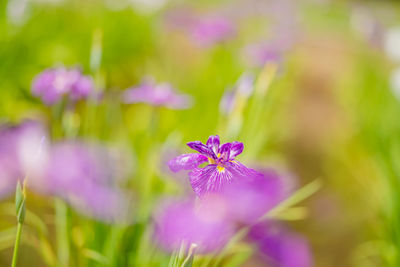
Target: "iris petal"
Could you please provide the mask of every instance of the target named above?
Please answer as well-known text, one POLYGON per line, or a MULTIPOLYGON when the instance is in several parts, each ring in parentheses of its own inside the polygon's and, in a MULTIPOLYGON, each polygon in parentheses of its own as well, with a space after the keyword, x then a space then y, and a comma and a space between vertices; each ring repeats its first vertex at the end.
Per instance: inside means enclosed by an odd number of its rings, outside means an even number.
POLYGON ((233 159, 237 156, 243 152, 244 147, 243 143, 235 141, 233 142, 232 143, 232 144, 230 152, 229 159, 233 159))
POLYGON ((205 145, 199 141, 188 142, 187 144, 190 148, 197 151, 205 156, 215 159, 216 159, 216 156, 212 149, 205 145))
POLYGON ((220 139, 218 135, 213 135, 215 136, 210 136, 208 140, 207 141, 207 146, 212 149, 216 156, 218 153, 218 152, 220 144, 220 139))
POLYGON ((232 173, 233 176, 242 177, 242 178, 246 178, 246 177, 250 179, 251 178, 263 176, 261 173, 253 169, 247 167, 241 163, 237 161, 230 161, 225 164, 226 170, 232 173))
POLYGON ((229 160, 230 153, 231 149, 232 143, 226 143, 222 145, 219 152, 221 154, 220 157, 223 161, 225 161, 229 160))
POLYGON ((173 159, 168 162, 168 165, 171 171, 176 172, 180 171, 181 170, 190 170, 195 168, 199 165, 207 161, 207 157, 201 154, 196 154, 192 153, 194 154, 184 154, 177 157, 173 159))
POLYGON ((203 168, 197 168, 189 173, 190 182, 194 192, 198 195, 201 196, 207 193, 212 192, 217 192, 221 191, 224 185, 231 182, 233 178, 232 174, 224 168, 217 168, 221 166, 215 164, 211 164, 203 168))

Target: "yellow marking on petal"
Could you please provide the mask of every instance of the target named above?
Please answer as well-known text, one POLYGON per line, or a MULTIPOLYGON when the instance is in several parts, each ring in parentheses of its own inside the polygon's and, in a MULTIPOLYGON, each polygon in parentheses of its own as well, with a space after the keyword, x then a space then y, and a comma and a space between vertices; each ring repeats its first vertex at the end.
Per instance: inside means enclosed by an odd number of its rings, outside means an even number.
POLYGON ((219 158, 221 155, 221 153, 218 153, 217 157, 219 158))
POLYGON ((217 166, 217 170, 220 172, 224 172, 225 170, 225 168, 221 166, 217 166))
POLYGON ((209 164, 215 164, 216 163, 214 159, 209 157, 208 156, 208 160, 209 164))

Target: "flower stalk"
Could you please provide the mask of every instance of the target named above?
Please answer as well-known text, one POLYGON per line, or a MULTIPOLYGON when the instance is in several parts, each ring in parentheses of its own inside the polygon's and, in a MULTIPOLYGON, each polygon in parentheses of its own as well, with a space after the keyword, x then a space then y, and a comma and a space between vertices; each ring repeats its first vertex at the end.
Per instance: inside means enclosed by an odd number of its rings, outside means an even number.
POLYGON ((25 218, 26 209, 25 204, 25 185, 22 189, 22 187, 19 181, 17 184, 15 198, 15 202, 17 221, 18 222, 17 229, 16 237, 14 247, 12 262, 11 266, 14 267, 16 266, 18 258, 18 254, 21 237, 22 228, 25 218))

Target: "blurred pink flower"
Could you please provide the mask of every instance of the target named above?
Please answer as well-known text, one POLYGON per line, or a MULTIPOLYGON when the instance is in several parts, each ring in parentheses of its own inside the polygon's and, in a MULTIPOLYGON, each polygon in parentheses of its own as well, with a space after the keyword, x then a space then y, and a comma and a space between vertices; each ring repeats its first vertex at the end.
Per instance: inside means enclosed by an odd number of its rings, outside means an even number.
POLYGON ((187 247, 196 243, 199 253, 215 252, 223 248, 228 241, 240 227, 245 225, 250 226, 258 222, 262 216, 286 197, 288 193, 283 190, 282 180, 275 171, 269 170, 264 172, 264 177, 254 177, 247 180, 239 181, 228 186, 222 192, 214 193, 210 193, 200 198, 194 199, 189 199, 171 202, 160 206, 159 212, 156 216, 156 237, 164 249, 171 251, 178 248, 183 241, 187 247))
POLYGON ((190 96, 183 94, 178 93, 174 90, 170 84, 166 83, 156 84, 153 79, 147 79, 139 86, 130 88, 124 91, 122 95, 122 101, 129 104, 138 103, 147 103, 154 106, 164 106, 173 109, 186 109, 192 106, 192 100, 190 96))
POLYGON ((247 99, 252 95, 254 88, 254 83, 255 79, 253 74, 247 73, 243 73, 240 77, 233 88, 225 91, 221 99, 219 108, 221 113, 225 115, 228 115, 232 113, 235 107, 238 98, 241 97, 247 99))
POLYGON ((16 126, 3 125, 0 129, 0 171, 1 175, 0 184, 0 198, 9 196, 14 193, 17 181, 23 182, 24 179, 28 174, 36 176, 41 174, 42 167, 45 160, 44 155, 41 151, 45 145, 45 140, 46 132, 40 124, 33 121, 26 121, 16 126))
POLYGON ((250 65, 255 66, 262 66, 267 63, 274 63, 279 64, 283 60, 283 56, 285 51, 284 47, 278 44, 274 44, 273 42, 260 42, 262 43, 248 44, 244 49, 244 56, 246 60, 250 65))
POLYGON ((259 254, 267 266, 280 267, 309 267, 313 266, 312 255, 306 239, 298 234, 290 231, 290 230, 275 222, 268 222, 265 223, 254 225, 251 229, 248 235, 248 239, 256 244, 259 254))
POLYGON ((198 12, 191 8, 186 7, 182 8, 177 8, 167 13, 166 20, 166 24, 169 29, 182 31, 194 44, 203 47, 211 47, 219 43, 233 39, 236 35, 237 31, 237 27, 232 19, 221 12, 217 13, 213 12, 203 13, 198 12))
POLYGON ((72 100, 77 100, 84 99, 94 92, 94 83, 92 77, 83 75, 79 69, 74 68, 68 69, 64 67, 60 67, 56 68, 45 69, 44 71, 36 76, 32 85, 32 93, 43 101, 46 105, 53 105, 60 101, 63 97, 67 96, 72 100))
POLYGON ((43 171, 43 175, 35 177, 30 185, 35 189, 45 194, 50 194, 62 198, 77 210, 85 215, 107 221, 125 221, 127 217, 129 205, 131 204, 125 193, 117 187, 115 173, 111 157, 107 153, 106 149, 99 146, 91 146, 78 142, 64 142, 55 144, 51 147, 48 153, 48 161, 43 171))
POLYGON ((206 253, 220 250, 227 242, 233 234, 233 225, 227 219, 227 208, 224 201, 215 195, 196 201, 194 199, 175 201, 165 204, 160 208, 160 212, 156 217, 156 224, 155 235, 161 246, 168 251, 172 251, 179 248, 183 242, 187 247, 194 243, 197 247, 196 253, 206 253))
POLYGON ((289 193, 282 177, 274 169, 270 169, 262 171, 262 176, 257 176, 249 177, 245 180, 238 180, 226 187, 222 194, 222 196, 228 208, 228 213, 231 220, 237 223, 249 225, 255 223, 270 210, 277 205, 289 195, 289 193))
POLYGON ((228 19, 223 17, 213 16, 206 16, 198 18, 198 19, 190 30, 191 31, 191 35, 195 43, 204 46, 208 47, 220 42, 226 41, 233 38, 236 34, 236 30, 234 25, 232 21, 228 19))
POLYGON ((0 199, 14 194, 17 181, 23 182, 27 176, 27 187, 43 194, 52 195, 62 198, 83 214, 107 221, 124 221, 128 213, 128 207, 131 203, 124 192, 117 187, 117 175, 116 163, 105 148, 98 146, 91 146, 77 142, 63 142, 50 145, 47 137, 47 133, 40 123, 32 121, 27 121, 17 126, 1 126, 0 131, 0 171, 1 175, 0 184, 0 199))

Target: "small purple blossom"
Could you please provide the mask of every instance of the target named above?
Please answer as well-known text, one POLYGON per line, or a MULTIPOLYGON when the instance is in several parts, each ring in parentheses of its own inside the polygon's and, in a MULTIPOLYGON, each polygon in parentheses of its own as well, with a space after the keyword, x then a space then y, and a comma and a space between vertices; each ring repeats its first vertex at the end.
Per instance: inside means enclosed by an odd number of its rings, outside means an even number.
POLYGON ((42 99, 45 104, 50 105, 56 104, 58 102, 64 97, 68 96, 70 99, 75 101, 87 98, 94 90, 94 83, 91 77, 83 75, 81 71, 75 68, 69 69, 62 67, 51 68, 44 71, 35 77, 32 86, 32 94, 42 99))
POLYGON ((154 106, 164 106, 173 109, 185 109, 189 108, 192 104, 192 100, 190 96, 184 94, 180 94, 175 91, 170 84, 166 83, 157 84, 151 79, 146 79, 140 86, 136 87, 130 88, 124 91, 122 95, 122 101, 129 104, 136 103, 147 103, 154 106))
POLYGON ((220 101, 219 107, 220 113, 225 114, 223 115, 228 115, 232 113, 235 107, 236 97, 236 90, 232 89, 230 89, 225 91, 220 101))
POLYGON ((235 181, 242 179, 249 179, 255 176, 262 176, 262 174, 252 169, 248 168, 234 158, 243 152, 244 147, 243 143, 239 142, 226 143, 221 145, 220 140, 218 135, 214 136, 210 136, 206 144, 197 141, 186 143, 190 148, 200 153, 201 154, 185 154, 172 159, 169 163, 170 169, 175 172, 182 170, 191 170, 189 177, 191 185, 194 191, 198 196, 202 196, 208 193, 221 192, 225 186, 235 181), (208 162, 208 164, 204 167, 199 169, 198 165, 208 162))
POLYGON ((311 252, 306 239, 300 235, 292 232, 275 222, 268 222, 265 223, 254 225, 251 229, 248 235, 249 240, 255 243, 257 246, 261 257, 268 266, 285 267, 309 267, 313 266, 311 252))
POLYGON ((227 211, 226 203, 216 196, 211 198, 211 196, 196 202, 194 199, 175 201, 165 204, 161 207, 160 212, 156 217, 156 224, 155 235, 161 246, 168 251, 172 251, 179 248, 183 241, 187 247, 194 243, 197 247, 196 253, 205 253, 213 251, 217 251, 225 245, 233 234, 233 225, 226 219, 227 211))
POLYGON ((283 59, 283 55, 286 49, 282 45, 271 42, 263 43, 265 42, 261 43, 251 44, 245 47, 244 51, 244 55, 249 64, 255 66, 262 66, 267 63, 274 63, 279 64, 283 59))
POLYGON ((198 19, 198 21, 194 23, 191 30, 191 34, 194 41, 199 45, 208 47, 220 42, 225 41, 230 39, 234 36, 236 31, 233 23, 228 19, 223 17, 209 16, 207 17, 203 17, 198 19))
POLYGON ((248 73, 244 73, 239 79, 233 89, 227 90, 225 92, 221 99, 220 104, 220 112, 225 115, 231 114, 235 108, 237 104, 238 98, 242 98, 247 100, 252 94, 254 89, 254 79, 255 81, 254 75, 248 73))
POLYGON ((256 67, 265 65, 267 63, 273 63, 280 64, 284 59, 285 53, 291 50, 298 40, 300 30, 299 26, 299 15, 296 9, 294 1, 290 0, 279 0, 277 1, 268 1, 268 3, 263 3, 267 6, 259 7, 260 15, 269 17, 271 19, 270 26, 265 33, 268 37, 255 43, 249 44, 244 48, 244 56, 246 61, 251 65, 256 67))
POLYGON ((175 9, 167 13, 165 24, 172 30, 180 30, 195 44, 201 47, 209 48, 219 43, 230 40, 236 35, 237 27, 232 19, 225 15, 213 13, 204 13, 202 14, 190 8, 181 8, 179 9, 175 9))

